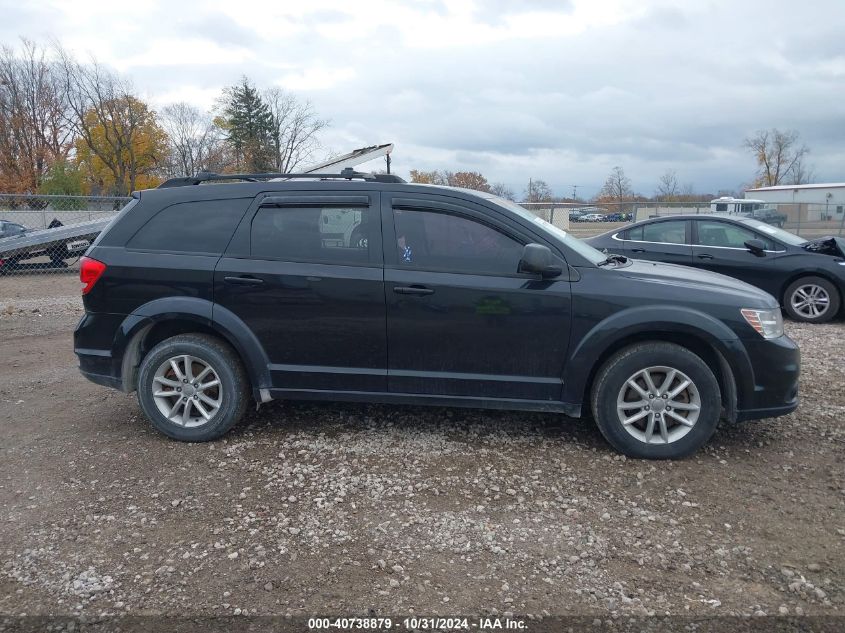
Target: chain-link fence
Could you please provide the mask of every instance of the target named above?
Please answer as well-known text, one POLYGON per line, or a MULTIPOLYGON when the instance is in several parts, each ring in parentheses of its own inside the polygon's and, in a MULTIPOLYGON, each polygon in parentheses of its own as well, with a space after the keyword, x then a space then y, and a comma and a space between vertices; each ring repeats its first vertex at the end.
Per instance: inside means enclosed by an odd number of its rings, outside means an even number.
MULTIPOLYGON (((131 199, 126 197, 65 196, 14 194, 0 194, 0 274, 32 272, 63 272, 76 269, 75 264, 107 222, 131 199)), ((657 217, 686 214, 732 213, 754 217, 764 222, 784 228, 807 239, 830 235, 845 235, 845 210, 842 205, 802 203, 770 203, 751 205, 739 200, 730 208, 720 208, 720 202, 677 202, 563 203, 556 202, 520 203, 524 208, 559 228, 570 231, 574 236, 585 238, 623 226, 627 223, 657 217)))
POLYGON ((78 259, 108 222, 131 198, 125 197, 105 197, 8 194, 0 194, 0 274, 8 274, 32 272, 58 272, 75 271, 78 259))

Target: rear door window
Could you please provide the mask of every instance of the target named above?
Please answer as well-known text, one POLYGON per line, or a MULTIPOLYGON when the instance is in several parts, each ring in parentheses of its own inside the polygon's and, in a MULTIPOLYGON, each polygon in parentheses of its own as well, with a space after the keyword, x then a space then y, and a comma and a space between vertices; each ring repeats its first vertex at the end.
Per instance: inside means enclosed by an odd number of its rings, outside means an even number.
POLYGON ((136 232, 126 245, 128 249, 168 252, 218 255, 222 253, 233 234, 251 199, 231 199, 227 200, 197 201, 174 204, 161 210, 136 232))
POLYGON ((646 224, 629 230, 627 239, 631 240, 658 243, 686 244, 686 227, 687 223, 684 219, 675 221, 655 222, 650 224, 646 224))
POLYGON ((250 236, 252 258, 345 265, 365 265, 370 261, 371 231, 380 231, 380 225, 369 207, 346 208, 323 206, 298 208, 292 207, 263 207, 258 209, 252 221, 250 236))

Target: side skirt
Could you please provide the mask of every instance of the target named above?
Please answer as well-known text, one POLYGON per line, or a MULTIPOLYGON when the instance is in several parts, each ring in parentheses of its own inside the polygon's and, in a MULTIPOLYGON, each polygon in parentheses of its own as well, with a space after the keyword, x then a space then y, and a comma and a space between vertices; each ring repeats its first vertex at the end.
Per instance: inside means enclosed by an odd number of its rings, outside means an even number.
POLYGON ((373 403, 453 407, 561 413, 574 418, 581 418, 581 405, 554 401, 485 398, 468 396, 446 396, 423 394, 372 392, 282 389, 269 389, 271 397, 275 399, 353 402, 369 402, 373 403))

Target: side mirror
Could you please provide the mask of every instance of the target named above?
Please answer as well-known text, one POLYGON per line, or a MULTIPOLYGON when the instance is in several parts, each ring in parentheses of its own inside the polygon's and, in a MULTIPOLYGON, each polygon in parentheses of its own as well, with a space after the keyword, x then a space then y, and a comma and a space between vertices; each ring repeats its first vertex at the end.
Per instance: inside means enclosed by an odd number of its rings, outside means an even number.
POLYGON ((544 278, 552 278, 562 275, 562 267, 553 264, 553 257, 549 248, 543 245, 535 243, 529 243, 524 247, 522 256, 519 265, 518 272, 536 274, 540 275, 544 278))
POLYGON ((744 246, 753 254, 759 257, 765 256, 765 252, 766 246, 762 240, 754 238, 756 239, 750 239, 744 242, 744 246))

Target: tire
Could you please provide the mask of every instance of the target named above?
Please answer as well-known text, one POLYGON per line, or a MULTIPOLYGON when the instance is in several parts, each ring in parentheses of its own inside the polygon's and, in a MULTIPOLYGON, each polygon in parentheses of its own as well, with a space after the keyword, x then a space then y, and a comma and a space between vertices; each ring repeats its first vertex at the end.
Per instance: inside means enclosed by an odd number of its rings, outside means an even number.
POLYGON ((593 415, 602 434, 615 449, 629 457, 651 459, 677 459, 691 455, 704 445, 715 432, 721 413, 721 394, 717 379, 706 363, 690 350, 672 343, 647 342, 635 344, 618 352, 605 362, 597 373, 593 386, 591 401, 593 415), (668 387, 669 395, 680 387, 686 379, 692 384, 671 399, 657 396, 665 380, 669 378, 672 370, 676 371, 668 387), (617 414, 618 403, 631 403, 635 400, 648 404, 638 407, 628 407, 617 414), (650 368, 649 376, 657 389, 649 389, 643 372, 650 368), (629 419, 639 416, 633 423, 624 424, 620 416, 629 419), (630 386, 632 381, 638 385, 639 391, 630 386), (666 434, 660 422, 661 417, 664 421, 666 434), (677 418, 682 418, 687 421, 681 424, 677 418), (651 435, 647 435, 652 420, 651 435), (649 392, 658 397, 648 398, 649 392))
POLYGON ((249 384, 240 359, 229 345, 214 337, 202 334, 183 334, 164 340, 154 347, 141 361, 137 391, 139 403, 146 416, 157 430, 174 439, 189 442, 201 442, 213 440, 225 434, 242 418, 248 404, 249 384), (189 358, 192 376, 201 380, 195 384, 210 385, 205 389, 196 389, 187 379, 186 365, 189 358), (184 395, 160 396, 173 391, 184 395), (167 411, 173 405, 173 416, 168 418, 167 411), (220 385, 214 387, 215 375, 220 385), (203 376, 206 366, 212 369, 203 376), (216 410, 209 402, 218 404, 216 410), (207 413, 201 415, 200 408, 207 413), (176 366, 169 362, 172 358, 176 366), (188 416, 184 415, 187 406, 188 416))
POLYGON ((796 321, 812 323, 822 323, 832 320, 838 314, 841 303, 841 297, 836 287, 826 279, 815 276, 807 276, 799 279, 790 284, 785 291, 782 303, 784 309, 789 317, 796 321), (806 298, 810 303, 802 304, 806 298))

